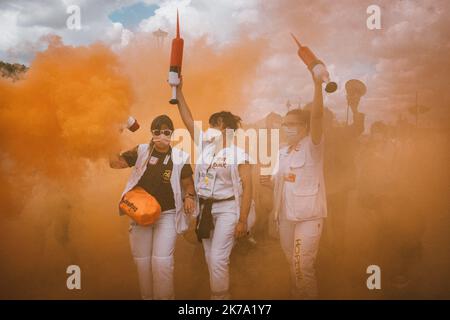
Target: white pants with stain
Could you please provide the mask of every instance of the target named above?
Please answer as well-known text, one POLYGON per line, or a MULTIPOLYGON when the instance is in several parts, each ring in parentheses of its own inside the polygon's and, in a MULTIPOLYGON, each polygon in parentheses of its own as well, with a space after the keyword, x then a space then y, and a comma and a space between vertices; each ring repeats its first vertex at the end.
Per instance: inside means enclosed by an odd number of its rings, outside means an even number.
POLYGON ((324 219, 319 219, 299 222, 289 221, 281 217, 279 228, 281 245, 290 267, 290 273, 293 286, 293 290, 292 294, 294 298, 310 299, 314 299, 318 297, 317 283, 315 271, 315 262, 319 246, 320 239, 322 231, 324 219))
POLYGON ((234 243, 234 234, 237 221, 237 216, 235 212, 222 212, 220 213, 213 213, 214 228, 211 232, 210 238, 202 240, 210 277, 211 300, 229 299, 229 272, 230 256, 234 243))
POLYGON ((174 285, 173 281, 174 265, 174 256, 175 244, 177 235, 175 225, 175 216, 174 211, 167 211, 162 213, 158 221, 153 225, 144 227, 139 225, 132 221, 130 227, 129 236, 132 254, 137 268, 140 288, 142 299, 146 300, 153 299, 174 299, 174 285))

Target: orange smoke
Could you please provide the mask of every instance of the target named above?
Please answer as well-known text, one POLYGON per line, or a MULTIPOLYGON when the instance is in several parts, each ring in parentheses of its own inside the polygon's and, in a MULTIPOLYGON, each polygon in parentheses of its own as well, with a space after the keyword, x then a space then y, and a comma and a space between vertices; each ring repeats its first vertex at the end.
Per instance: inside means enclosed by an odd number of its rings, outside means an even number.
POLYGON ((2 129, 2 137, 0 141, 0 149, 10 157, 21 170, 35 170, 50 176, 60 177, 64 173, 74 173, 79 166, 74 164, 83 159, 94 160, 104 156, 117 144, 117 130, 113 129, 126 119, 131 101, 131 91, 127 79, 120 74, 117 56, 108 48, 101 44, 95 44, 89 47, 74 47, 64 46, 58 37, 50 40, 48 50, 37 55, 24 79, 14 83, 0 78, 0 125, 2 129))
MULTIPOLYGON (((120 141, 117 129, 132 113, 144 127, 131 137, 132 143, 126 143, 122 148, 132 148, 133 144, 148 141, 149 133, 148 128, 153 118, 159 114, 166 113, 173 119, 177 127, 182 126, 176 107, 169 105, 170 88, 166 81, 168 72, 169 56, 168 48, 156 48, 152 37, 146 33, 137 35, 130 45, 117 54, 99 42, 87 47, 73 47, 64 45, 59 37, 53 36, 46 39, 49 43, 48 49, 37 54, 23 80, 13 82, 0 78, 0 125, 2 132, 0 143, 2 162, 0 173, 3 203, 18 202, 10 196, 18 193, 16 185, 32 187, 40 176, 62 183, 68 180, 72 183, 79 182, 88 161, 104 160, 110 152, 118 150, 120 141)), ((225 109, 233 111, 242 116, 242 110, 250 102, 245 92, 246 85, 252 81, 263 52, 263 40, 243 40, 217 51, 202 40, 189 44, 185 50, 184 91, 196 119, 207 121, 211 113, 225 109)), ((10 206, 7 211, 15 210, 10 206)))
MULTIPOLYGON (((116 279, 130 284, 130 289, 123 295, 137 298, 137 283, 126 237, 128 220, 117 215, 117 204, 129 170, 110 170, 104 160, 110 151, 117 151, 120 142, 122 149, 132 148, 138 143, 145 143, 150 138, 149 127, 153 118, 160 114, 169 114, 177 127, 183 126, 176 107, 169 104, 170 88, 166 81, 169 69, 169 48, 156 48, 151 34, 138 34, 119 54, 98 43, 88 47, 68 47, 53 39, 47 51, 38 53, 24 79, 14 83, 0 79, 0 125, 2 129, 0 141, 0 218, 6 212, 22 212, 18 219, 11 219, 0 225, 0 251, 4 252, 1 267, 1 280, 12 279, 0 291, 2 297, 23 297, 22 287, 32 297, 66 296, 72 293, 59 286, 61 271, 74 261, 91 275, 92 290, 83 291, 82 296, 95 298, 114 291, 107 288, 116 284, 109 279, 116 279), (126 131, 119 138, 117 128, 130 114, 136 117, 142 128, 134 133, 126 131), (30 278, 22 275, 30 275, 37 279, 34 287, 27 286, 30 278), (14 255, 15 250, 27 253, 26 264, 20 255, 14 255), (40 265, 40 272, 31 272, 35 265, 40 265)), ((244 109, 249 102, 246 87, 254 78, 262 56, 264 42, 250 40, 216 50, 202 41, 186 44, 183 71, 185 96, 197 120, 207 120, 212 112, 228 109, 244 117, 244 109)))

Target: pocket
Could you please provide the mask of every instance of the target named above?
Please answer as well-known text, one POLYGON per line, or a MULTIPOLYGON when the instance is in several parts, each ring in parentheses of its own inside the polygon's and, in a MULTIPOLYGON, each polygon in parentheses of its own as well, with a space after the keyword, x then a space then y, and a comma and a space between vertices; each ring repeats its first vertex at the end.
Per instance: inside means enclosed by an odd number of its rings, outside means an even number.
POLYGON ((318 176, 315 172, 313 167, 305 167, 295 172, 296 176, 296 180, 292 189, 293 194, 300 197, 313 196, 318 194, 319 188, 319 180, 318 176))
POLYGON ((287 195, 290 199, 286 216, 290 220, 305 220, 313 218, 317 213, 317 201, 319 190, 319 180, 314 173, 313 168, 308 167, 304 167, 294 171, 296 175, 296 180, 292 184, 290 188, 287 188, 287 195))
POLYGON ((306 157, 306 151, 303 149, 294 154, 289 164, 290 168, 290 172, 294 173, 296 178, 294 182, 294 193, 298 195, 310 195, 316 193, 317 189, 318 179, 315 173, 315 169, 314 165, 308 164, 306 157))
POLYGON ((175 227, 177 233, 180 234, 184 233, 188 228, 189 224, 189 216, 185 213, 184 208, 184 204, 182 200, 181 199, 181 194, 179 193, 174 193, 174 197, 176 206, 174 215, 175 227))
POLYGON ((297 195, 291 194, 292 199, 291 204, 288 208, 286 215, 287 219, 293 221, 306 220, 314 218, 317 214, 316 203, 317 199, 317 195, 297 195))

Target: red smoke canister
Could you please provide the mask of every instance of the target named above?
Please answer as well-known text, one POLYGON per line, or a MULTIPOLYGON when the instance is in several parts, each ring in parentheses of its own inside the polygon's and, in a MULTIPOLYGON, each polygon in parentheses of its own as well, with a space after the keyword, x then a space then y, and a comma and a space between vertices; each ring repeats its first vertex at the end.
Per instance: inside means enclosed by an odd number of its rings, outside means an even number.
POLYGON ((337 84, 329 80, 329 74, 323 62, 319 60, 311 50, 306 46, 302 46, 295 36, 291 32, 291 35, 298 46, 298 54, 299 56, 308 68, 313 74, 316 79, 322 79, 322 81, 326 83, 325 91, 329 93, 335 92, 337 89, 337 84))
POLYGON ((170 62, 169 76, 168 81, 172 88, 172 96, 169 102, 171 104, 177 104, 178 102, 176 94, 176 89, 180 82, 181 71, 183 55, 184 40, 180 36, 179 24, 179 20, 178 9, 177 11, 177 28, 176 37, 172 41, 171 53, 170 62))
POLYGON ((140 127, 140 126, 137 121, 134 117, 130 116, 128 119, 127 124, 127 129, 132 132, 133 132, 137 131, 140 127))

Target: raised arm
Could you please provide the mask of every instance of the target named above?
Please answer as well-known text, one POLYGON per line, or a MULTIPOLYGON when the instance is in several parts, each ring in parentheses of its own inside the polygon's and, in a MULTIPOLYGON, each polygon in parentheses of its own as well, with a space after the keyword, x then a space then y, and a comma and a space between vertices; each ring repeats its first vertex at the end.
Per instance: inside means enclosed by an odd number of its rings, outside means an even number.
POLYGON ((194 120, 191 112, 188 105, 187 104, 182 91, 182 84, 181 82, 177 89, 178 108, 182 119, 182 120, 190 134, 192 139, 194 139, 194 120))
POLYGON ((350 105, 352 111, 353 117, 353 122, 349 127, 349 134, 353 137, 357 137, 361 135, 364 131, 364 125, 365 115, 358 110, 359 104, 359 99, 358 101, 352 102, 350 105))
POLYGON ((316 80, 313 75, 314 87, 314 95, 312 107, 311 112, 310 129, 310 133, 312 141, 315 145, 319 144, 321 142, 323 130, 323 105, 322 84, 322 80, 316 80))

